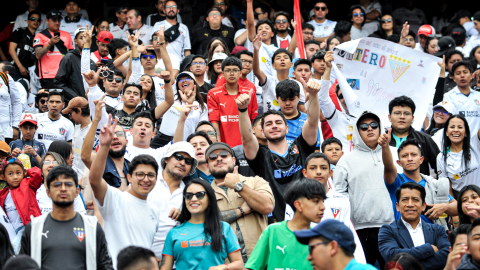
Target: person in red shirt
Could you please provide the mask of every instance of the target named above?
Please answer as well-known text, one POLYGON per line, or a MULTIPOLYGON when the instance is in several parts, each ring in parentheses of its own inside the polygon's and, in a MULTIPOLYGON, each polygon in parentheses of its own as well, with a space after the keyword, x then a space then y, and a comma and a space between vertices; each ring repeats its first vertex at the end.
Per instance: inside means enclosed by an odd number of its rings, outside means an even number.
POLYGON ((48 29, 45 30, 35 35, 33 45, 35 51, 35 55, 38 61, 38 74, 42 88, 47 89, 55 88, 53 82, 63 57, 68 51, 74 49, 71 35, 67 32, 59 30, 62 18, 61 13, 57 10, 50 10, 47 14, 46 18, 47 18, 48 29))
POLYGON ((225 84, 217 87, 209 91, 207 97, 207 102, 209 110, 209 119, 215 128, 217 133, 217 140, 226 143, 231 147, 232 147, 242 144, 238 121, 239 119, 239 111, 234 100, 243 93, 252 95, 252 101, 246 109, 252 122, 258 114, 258 106, 256 98, 256 90, 254 86, 248 87, 244 87, 240 85, 240 79, 242 68, 242 63, 237 57, 227 57, 222 63, 222 69, 225 80, 225 84))

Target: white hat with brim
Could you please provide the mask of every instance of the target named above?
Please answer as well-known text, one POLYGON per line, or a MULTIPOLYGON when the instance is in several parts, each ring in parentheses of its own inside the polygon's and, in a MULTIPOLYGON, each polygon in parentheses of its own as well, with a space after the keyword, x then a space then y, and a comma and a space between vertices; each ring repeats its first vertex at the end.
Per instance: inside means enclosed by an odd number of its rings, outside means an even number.
POLYGON ((224 53, 214 53, 211 60, 209 61, 208 65, 209 65, 215 61, 220 60, 225 60, 228 56, 224 53))
POLYGON ((165 170, 166 164, 165 160, 169 158, 174 154, 176 153, 183 152, 189 155, 194 161, 190 171, 187 176, 190 176, 194 174, 196 170, 198 163, 197 159, 195 157, 195 151, 193 146, 189 143, 185 141, 180 141, 182 142, 177 142, 171 145, 167 151, 165 155, 161 160, 161 166, 163 170, 165 170))
POLYGON ((437 108, 442 108, 449 113, 453 115, 454 113, 455 115, 456 108, 455 110, 455 105, 451 102, 446 101, 442 101, 440 102, 432 108, 435 110, 437 108))

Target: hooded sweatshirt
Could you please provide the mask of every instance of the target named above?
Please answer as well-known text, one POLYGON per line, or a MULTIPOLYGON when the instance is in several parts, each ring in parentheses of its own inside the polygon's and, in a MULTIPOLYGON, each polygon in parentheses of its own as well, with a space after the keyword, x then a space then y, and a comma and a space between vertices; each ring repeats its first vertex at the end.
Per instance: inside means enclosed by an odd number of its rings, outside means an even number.
MULTIPOLYGON (((368 228, 378 228, 385 224, 391 224, 394 220, 393 211, 389 194, 384 182, 384 167, 382 159, 382 147, 378 144, 375 150, 370 149, 362 139, 357 128, 358 120, 353 130, 353 135, 352 140, 355 146, 354 150, 340 159, 336 166, 335 173, 333 179, 336 191, 341 194, 349 197, 351 208, 351 220, 357 230, 368 228)), ((382 132, 382 125, 380 121, 379 126, 381 134, 382 132)))

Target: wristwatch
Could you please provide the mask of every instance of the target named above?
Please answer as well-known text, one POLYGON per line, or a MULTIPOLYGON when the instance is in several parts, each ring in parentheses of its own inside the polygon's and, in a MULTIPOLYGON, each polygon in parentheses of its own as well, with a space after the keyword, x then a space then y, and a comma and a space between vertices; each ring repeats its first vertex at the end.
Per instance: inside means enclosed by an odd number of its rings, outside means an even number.
POLYGON ((242 191, 244 186, 244 182, 239 182, 235 184, 234 189, 235 192, 240 192, 242 191))

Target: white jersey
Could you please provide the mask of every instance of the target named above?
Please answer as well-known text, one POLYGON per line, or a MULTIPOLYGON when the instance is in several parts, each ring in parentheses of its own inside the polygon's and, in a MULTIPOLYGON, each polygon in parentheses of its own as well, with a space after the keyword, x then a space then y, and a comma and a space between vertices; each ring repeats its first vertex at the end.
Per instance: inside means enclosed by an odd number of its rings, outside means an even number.
POLYGON ((133 139, 132 142, 127 144, 126 152, 124 157, 127 161, 131 162, 136 156, 144 154, 152 156, 156 161, 159 166, 159 167, 157 175, 161 175, 163 171, 163 169, 161 165, 161 161, 162 159, 165 155, 169 148, 172 143, 172 141, 170 142, 166 145, 162 147, 156 149, 150 148, 140 148, 133 145, 133 139))
POLYGON ((475 185, 480 186, 480 172, 479 168, 480 164, 480 140, 478 137, 478 132, 472 132, 473 135, 470 140, 471 146, 469 166, 465 166, 463 154, 463 150, 458 153, 448 151, 447 156, 447 163, 445 167, 443 152, 440 152, 437 157, 437 164, 438 178, 446 177, 450 180, 453 190, 460 191, 464 187, 468 185, 475 185))
MULTIPOLYGON (((200 104, 196 101, 194 101, 192 105, 196 106, 194 107, 193 107, 185 121, 184 128, 184 140, 186 140, 187 139, 189 135, 195 133, 195 130, 199 122, 204 121, 209 121, 208 110, 207 103, 205 103, 205 109, 203 110, 201 109, 200 104)), ((182 101, 175 100, 174 104, 172 106, 176 107, 180 109, 182 109, 180 108, 186 104, 182 101)))
MULTIPOLYGON (((178 56, 174 54, 168 53, 172 65, 172 69, 175 70, 180 70, 180 60, 178 56)), ((157 65, 156 63, 155 68, 159 68, 163 71, 165 71, 166 70, 165 65, 163 59, 159 59, 157 62, 157 65)), ((171 78, 174 80, 175 80, 175 78, 171 78)))
POLYGON ((309 24, 313 25, 315 30, 313 34, 315 38, 321 38, 330 36, 332 34, 337 23, 336 21, 332 21, 327 19, 322 23, 318 23, 314 20, 309 21, 308 24, 309 24))
POLYGON ((50 119, 48 111, 37 115, 38 122, 38 128, 35 134, 38 141, 42 142, 47 150, 52 142, 58 140, 63 140, 68 142, 72 141, 73 137, 74 127, 71 121, 61 115, 59 119, 55 120, 50 119))
MULTIPOLYGON (((168 43, 167 48, 168 53, 176 55, 180 59, 184 60, 184 50, 191 50, 191 45, 188 27, 180 22, 179 29, 180 34, 174 42, 168 43)), ((152 34, 160 29, 160 27, 164 26, 166 32, 172 25, 166 20, 156 22, 152 29, 152 34)))
MULTIPOLYGON (((245 44, 243 43, 240 44, 236 42, 237 38, 241 35, 247 31, 247 29, 246 28, 242 28, 242 29, 237 30, 234 37, 235 45, 238 46, 242 46, 245 44)), ((248 40, 248 35, 247 38, 248 40)))
MULTIPOLYGON (((276 76, 276 71, 273 67, 272 58, 274 53, 278 48, 273 45, 268 45, 262 42, 261 48, 260 48, 258 56, 260 65, 260 69, 264 72, 265 75, 276 76)), ((246 49, 253 53, 254 49, 252 41, 250 41, 248 37, 245 43, 245 45, 246 49)))
MULTIPOLYGON (((276 86, 279 82, 279 80, 277 76, 273 77, 268 75, 267 74, 265 84, 261 85, 263 92, 263 105, 264 111, 271 110, 271 109, 276 110, 280 109, 278 101, 276 99, 276 94, 275 90, 276 86)), ((301 83, 293 79, 289 78, 287 79, 297 82, 300 88, 300 102, 306 103, 305 102, 305 96, 303 86, 301 83)))
POLYGON ((480 34, 476 34, 476 35, 471 36, 469 40, 467 42, 464 48, 463 48, 465 52, 470 53, 473 48, 480 45, 480 34))
MULTIPOLYGON (((352 232, 354 236, 356 247, 354 254, 355 260, 360 263, 366 264, 366 260, 363 248, 357 234, 353 224, 350 219, 351 206, 348 197, 340 194, 335 191, 330 178, 327 183, 329 187, 329 191, 326 195, 327 197, 324 203, 325 208, 324 215, 320 222, 326 221, 324 220, 334 219, 344 223, 352 232)), ((290 205, 287 204, 286 207, 285 220, 290 220, 294 217, 294 212, 290 205)), ((318 224, 312 222, 310 226, 312 228, 318 224)))
POLYGON ((18 127, 20 120, 22 112, 23 106, 22 102, 21 93, 12 77, 10 75, 6 74, 8 78, 8 87, 0 76, 0 125, 4 133, 5 138, 13 138, 13 132, 12 127, 18 127))
POLYGON ((116 22, 112 22, 114 23, 110 23, 109 26, 110 32, 112 33, 113 37, 118 39, 122 37, 123 33, 127 31, 128 29, 128 25, 125 23, 122 29, 116 22))
POLYGON ((23 85, 19 82, 18 81, 14 83, 19 91, 22 107, 22 112, 24 112, 26 107, 28 106, 27 103, 27 91, 23 85))
POLYGON ((351 33, 351 40, 354 40, 359 39, 364 37, 368 37, 369 33, 369 32, 364 29, 363 28, 359 29, 352 25, 350 33, 351 33))
POLYGON ((86 127, 82 129, 80 123, 79 125, 75 125, 73 136, 72 144, 73 148, 73 153, 74 157, 72 167, 75 171, 77 174, 79 180, 83 176, 85 169, 85 165, 82 159, 81 158, 81 153, 83 145, 84 140, 91 126, 91 123, 86 126, 86 127))
POLYGON ((16 232, 23 227, 24 227, 23 222, 17 210, 17 208, 15 204, 11 195, 10 189, 6 197, 4 204, 5 211, 13 227, 16 232))
POLYGON ((440 151, 443 151, 443 140, 444 136, 443 135, 444 130, 442 127, 440 130, 436 131, 436 133, 432 136, 431 136, 433 140, 437 145, 439 147, 440 151))
MULTIPOLYGON (((27 23, 29 11, 27 9, 27 11, 17 16, 17 18, 16 18, 13 30, 14 31, 19 28, 28 27, 28 25, 27 23)), ((46 15, 42 13, 41 12, 41 17, 42 21, 38 29, 37 29, 35 34, 36 34, 48 28, 48 25, 46 21, 46 15)))
POLYGON ((13 246, 16 234, 16 233, 7 215, 4 211, 2 207, 0 207, 0 224, 2 224, 6 229, 9 235, 10 241, 13 246))
MULTIPOLYGON (((144 24, 143 26, 136 30, 142 31, 141 32, 139 38, 143 43, 141 44, 144 45, 149 45, 151 44, 152 28, 153 27, 144 24)), ((127 31, 122 31, 122 33, 121 38, 126 41, 128 42, 128 40, 127 31)))
POLYGON ((470 93, 467 97, 462 93, 460 91, 457 86, 451 90, 444 95, 444 101, 448 101, 453 103, 457 112, 466 118, 470 129, 471 134, 476 134, 480 128, 480 92, 474 91, 470 88, 470 93))
MULTIPOLYGON (((94 55, 96 54, 92 52, 91 55, 91 60, 95 63, 100 62, 101 59, 98 59, 96 55, 94 55)), ((109 60, 113 58, 111 56, 110 53, 107 57, 109 60)), ((104 59, 103 57, 102 59, 104 59)))
POLYGON ((86 28, 87 27, 87 23, 91 28, 92 24, 90 21, 82 18, 77 22, 73 22, 67 23, 64 18, 61 22, 60 29, 60 30, 68 32, 71 36, 72 40, 72 44, 74 47, 75 49, 75 32, 78 28, 82 28, 82 27, 86 28))
POLYGON ((279 48, 283 48, 282 47, 281 45, 283 41, 286 45, 285 49, 288 49, 288 45, 289 45, 291 41, 291 37, 292 36, 288 35, 284 38, 282 38, 277 35, 275 36, 276 38, 277 44, 279 48))
POLYGON ((122 110, 123 108, 123 104, 122 95, 117 95, 119 96, 115 97, 110 96, 107 94, 104 99, 106 105, 107 105, 115 109, 116 110, 122 110))
MULTIPOLYGON (((47 195, 46 187, 42 184, 38 190, 37 188, 36 195, 36 199, 38 203, 40 210, 42 214, 43 215, 47 214, 53 211, 53 202, 51 198, 47 195)), ((86 214, 86 210, 85 205, 82 198, 80 194, 74 199, 74 210, 82 214, 86 214)))
POLYGON ((480 34, 478 32, 474 27, 474 22, 470 21, 468 21, 464 23, 463 25, 464 29, 465 27, 467 38, 468 41, 472 35, 473 36, 480 34))

